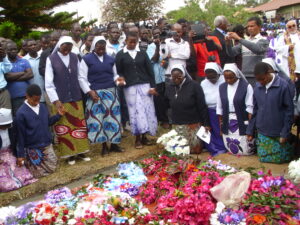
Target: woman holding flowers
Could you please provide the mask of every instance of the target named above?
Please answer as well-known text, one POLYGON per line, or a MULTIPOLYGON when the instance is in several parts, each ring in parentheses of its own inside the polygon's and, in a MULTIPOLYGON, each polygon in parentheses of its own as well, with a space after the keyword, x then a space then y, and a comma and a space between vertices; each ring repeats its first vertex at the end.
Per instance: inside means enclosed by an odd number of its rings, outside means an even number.
POLYGON ((172 111, 171 117, 172 123, 176 125, 175 129, 179 134, 183 136, 188 140, 191 151, 191 153, 200 153, 202 150, 202 144, 198 138, 196 134, 200 127, 200 126, 204 126, 208 130, 210 130, 210 126, 207 108, 203 91, 200 85, 191 79, 184 66, 179 64, 173 66, 171 70, 172 84, 166 88, 166 97, 169 105, 172 111))
POLYGON ((247 81, 242 73, 234 63, 224 64, 223 74, 224 72, 225 83, 221 84, 219 88, 219 95, 217 101, 217 107, 216 112, 219 117, 219 121, 221 126, 221 131, 226 148, 233 154, 238 155, 249 155, 253 154, 254 148, 254 139, 248 142, 246 134, 246 130, 253 111, 253 90, 251 85, 247 81))
POLYGON ((222 137, 220 134, 220 126, 217 114, 216 113, 216 108, 218 95, 219 87, 224 81, 224 77, 222 74, 222 69, 217 63, 213 62, 206 63, 204 71, 206 75, 206 79, 201 82, 201 87, 203 88, 205 99, 208 109, 209 117, 212 130, 211 131, 211 142, 208 144, 205 143, 205 146, 212 156, 227 152, 227 150, 224 145, 222 137))
POLYGON ((255 88, 254 93, 254 108, 253 115, 247 131, 249 141, 253 139, 255 130, 257 130, 258 136, 258 155, 261 162, 276 163, 282 163, 289 162, 293 156, 293 149, 292 144, 288 143, 288 139, 293 122, 294 108, 291 94, 288 83, 284 80, 270 71, 267 63, 261 62, 255 66, 254 73, 258 83, 255 88))

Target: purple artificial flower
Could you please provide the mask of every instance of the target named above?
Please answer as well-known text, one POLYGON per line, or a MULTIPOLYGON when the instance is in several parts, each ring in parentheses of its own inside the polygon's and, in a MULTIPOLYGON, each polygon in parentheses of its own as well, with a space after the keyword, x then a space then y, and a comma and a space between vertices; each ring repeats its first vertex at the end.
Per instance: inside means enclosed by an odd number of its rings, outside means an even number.
POLYGON ((226 138, 227 144, 228 147, 233 154, 237 154, 239 151, 239 146, 240 142, 236 139, 228 138, 226 138))

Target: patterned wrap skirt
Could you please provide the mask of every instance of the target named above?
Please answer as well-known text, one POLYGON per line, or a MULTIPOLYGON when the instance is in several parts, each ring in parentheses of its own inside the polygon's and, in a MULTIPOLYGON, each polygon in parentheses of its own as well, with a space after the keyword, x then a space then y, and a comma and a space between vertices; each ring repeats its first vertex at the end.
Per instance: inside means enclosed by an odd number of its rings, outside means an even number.
MULTIPOLYGON (((61 158, 69 158, 69 157, 88 152, 89 150, 89 144, 87 136, 87 132, 86 123, 84 116, 83 104, 81 100, 76 102, 63 103, 64 107, 66 111, 65 115, 54 125, 54 129, 59 143, 58 146, 58 153, 61 158)), ((53 112, 56 113, 57 111, 53 104, 53 112)))
POLYGON ((235 113, 230 113, 229 116, 229 123, 228 134, 223 134, 223 139, 225 146, 229 152, 235 155, 250 155, 254 154, 255 150, 255 139, 250 142, 247 140, 247 136, 245 135, 240 135, 239 132, 238 123, 237 118, 235 113))
POLYGON ((30 172, 25 166, 19 167, 18 167, 16 163, 17 159, 16 158, 13 154, 11 149, 7 148, 3 148, 1 149, 0 150, 0 192, 6 192, 14 190, 35 182, 37 181, 30 172))
POLYGON ((174 128, 178 134, 184 137, 188 142, 188 144, 190 148, 190 153, 193 154, 200 154, 202 151, 202 141, 198 138, 197 133, 201 125, 199 124, 201 123, 194 123, 196 124, 177 125, 174 126, 174 128))
POLYGON ((143 134, 148 133, 153 136, 155 136, 157 129, 158 124, 157 123, 157 118, 155 113, 155 109, 154 105, 153 96, 149 95, 148 92, 150 89, 150 84, 138 84, 125 88, 124 89, 124 93, 128 108, 131 131, 133 135, 139 135, 143 134))
POLYGON ((37 149, 25 148, 26 156, 25 164, 27 168, 28 168, 35 178, 40 178, 38 177, 46 176, 54 172, 57 166, 57 157, 55 153, 52 144, 44 148, 37 149))
POLYGON ((257 145, 258 147, 257 151, 259 159, 261 162, 270 163, 283 163, 290 162, 293 158, 294 154, 293 150, 293 146, 289 143, 280 144, 280 137, 269 137, 258 133, 257 145))
POLYGON ((89 96, 86 103, 86 118, 88 134, 88 137, 91 143, 100 143, 109 142, 115 144, 119 144, 121 141, 121 118, 120 105, 117 94, 117 90, 114 86, 113 88, 101 89, 96 91, 100 99, 96 104, 89 96))

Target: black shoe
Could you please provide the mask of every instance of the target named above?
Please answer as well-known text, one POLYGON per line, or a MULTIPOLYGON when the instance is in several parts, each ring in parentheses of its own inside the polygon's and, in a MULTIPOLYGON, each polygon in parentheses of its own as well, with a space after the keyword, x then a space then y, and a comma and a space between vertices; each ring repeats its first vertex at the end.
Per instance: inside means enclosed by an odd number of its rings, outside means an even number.
POLYGON ((119 146, 116 144, 111 144, 111 146, 110 151, 115 152, 124 152, 124 149, 119 146))
POLYGON ((103 156, 107 154, 108 155, 109 154, 109 150, 107 146, 108 145, 103 145, 101 155, 103 156))

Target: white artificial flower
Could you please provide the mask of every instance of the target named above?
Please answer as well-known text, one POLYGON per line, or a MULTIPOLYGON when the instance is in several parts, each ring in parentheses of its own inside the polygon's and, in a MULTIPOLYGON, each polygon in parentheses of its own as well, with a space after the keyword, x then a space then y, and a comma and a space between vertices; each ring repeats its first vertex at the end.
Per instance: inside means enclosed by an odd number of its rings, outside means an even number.
POLYGON ((5 224, 6 220, 7 217, 11 217, 16 215, 17 211, 17 208, 13 206, 7 206, 9 207, 4 207, 0 208, 0 224, 5 224))
POLYGON ((68 225, 75 225, 77 221, 75 219, 72 219, 68 220, 68 225))
POLYGON ((186 155, 190 154, 190 147, 189 146, 185 146, 182 151, 184 155, 186 155))
POLYGON ((135 218, 132 218, 128 220, 129 224, 131 225, 135 223, 135 218))
POLYGON ((172 130, 168 133, 170 136, 170 137, 178 135, 178 134, 174 129, 172 130))
POLYGON ((298 184, 299 182, 300 184, 300 159, 296 160, 295 160, 291 162, 290 163, 288 167, 288 173, 290 177, 294 182, 298 184))

